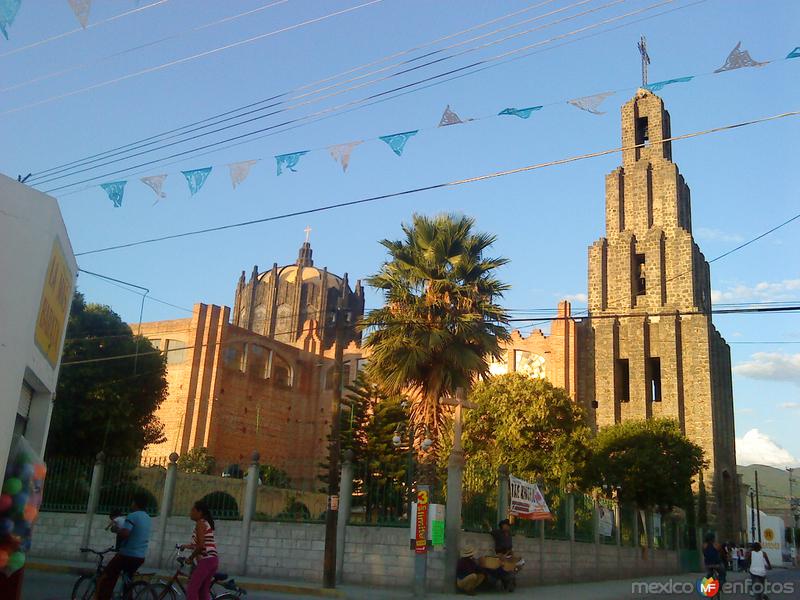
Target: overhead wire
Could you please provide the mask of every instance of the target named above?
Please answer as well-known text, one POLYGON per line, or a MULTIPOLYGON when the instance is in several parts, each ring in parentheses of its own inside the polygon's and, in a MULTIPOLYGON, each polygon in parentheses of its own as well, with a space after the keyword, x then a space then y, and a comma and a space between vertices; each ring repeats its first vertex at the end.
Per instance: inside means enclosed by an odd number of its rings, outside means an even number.
MULTIPOLYGON (((192 236, 285 219, 297 216, 329 211, 341 208, 370 203, 432 190, 458 186, 497 178, 607 155, 643 147, 643 144, 615 148, 587 153, 565 158, 491 173, 469 178, 423 186, 385 194, 275 215, 267 217, 162 236, 76 253, 75 256, 82 256, 192 236)), ((661 143, 683 140, 757 124, 800 115, 800 111, 791 111, 783 113, 713 128, 663 139, 661 143)), ((800 214, 780 226, 787 224, 800 216, 800 214)))
POLYGON ((37 172, 33 175, 32 180, 54 171, 77 164, 90 159, 101 158, 111 153, 177 132, 222 117, 245 110, 290 94, 294 92, 303 90, 367 68, 395 58, 464 34, 536 8, 553 0, 547 1, 524 8, 435 39, 413 47, 349 69, 315 81, 257 101, 204 118, 194 122, 156 134, 80 159, 37 172))
POLYGON ((138 13, 164 4, 170 0, 158 0, 144 6, 138 7, 99 21, 88 23, 85 28, 79 27, 23 46, 0 53, 0 58, 2 58, 23 52, 30 49, 64 38, 77 33, 81 33, 86 30, 95 28, 133 14, 138 13))
POLYGON ((298 23, 232 43, 161 64, 78 89, 20 106, 5 110, 0 112, 0 116, 11 114, 73 96, 92 90, 97 89, 146 74, 163 70, 176 65, 185 63, 233 48, 238 47, 281 33, 292 30, 379 3, 384 0, 368 0, 367 2, 298 23))
POLYGON ((209 23, 181 30, 177 33, 135 46, 127 48, 98 59, 77 64, 61 69, 49 72, 24 81, 8 85, 0 89, 0 93, 13 91, 37 83, 86 68, 95 66, 134 52, 148 48, 176 39, 219 25, 287 3, 291 0, 275 0, 267 4, 235 15, 222 18, 209 23))
MULTIPOLYGON (((341 110, 356 105, 363 104, 373 99, 426 82, 491 61, 498 57, 492 57, 477 62, 391 89, 319 111, 266 127, 186 150, 99 175, 45 190, 44 193, 51 193, 101 179, 117 175, 143 167, 152 165, 176 158, 182 157, 225 144, 232 141, 236 141, 289 125, 315 118, 321 115, 341 110)), ((524 47, 524 49, 545 44, 553 40, 559 39, 621 19, 631 15, 640 13, 677 0, 662 0, 653 5, 574 30, 524 47)), ((507 56, 507 52, 496 56, 507 56)), ((40 180, 39 185, 46 183, 40 180)), ((224 130, 230 127, 225 127, 220 130, 224 130)))
MULTIPOLYGON (((416 65, 401 71, 380 77, 311 99, 299 102, 262 114, 208 131, 185 137, 188 134, 244 117, 297 100, 346 85, 363 78, 412 62, 418 58, 393 64, 335 84, 320 88, 246 112, 209 123, 172 135, 136 146, 129 147, 123 151, 107 154, 101 158, 94 158, 73 164, 68 168, 53 171, 46 175, 39 174, 31 178, 29 182, 41 185, 130 159, 238 127, 341 95, 351 91, 376 84, 448 59, 481 49, 508 39, 550 27, 629 0, 613 0, 607 4, 584 11, 495 41, 483 44, 425 63, 416 65), (129 153, 154 144, 161 144, 157 147, 131 154, 129 153), (178 137, 185 138, 169 143, 162 143, 178 137), (127 154, 113 160, 105 160, 122 154, 127 154), (88 165, 93 165, 86 168, 77 169, 88 165)), ((337 111, 354 103, 362 103, 364 98, 334 107, 256 131, 257 133, 286 126, 299 120, 306 120, 331 111, 337 111)), ((537 20, 594 0, 581 0, 566 7, 528 19, 522 22, 537 20)), ((434 54, 506 29, 502 28, 455 44, 428 54, 434 54)), ((218 144, 227 143, 230 139, 217 142, 218 144)), ((518 22, 506 28, 519 26, 518 22)), ((69 185, 78 185, 84 182, 78 182, 69 185)), ((665 2, 673 2, 676 0, 665 0, 665 2)))

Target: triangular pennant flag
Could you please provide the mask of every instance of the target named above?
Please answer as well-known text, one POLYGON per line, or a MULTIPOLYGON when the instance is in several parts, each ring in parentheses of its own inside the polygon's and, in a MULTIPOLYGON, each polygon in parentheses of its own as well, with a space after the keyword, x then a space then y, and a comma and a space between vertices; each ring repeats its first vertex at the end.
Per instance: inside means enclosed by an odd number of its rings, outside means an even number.
POLYGON ((105 191, 115 207, 121 207, 123 199, 125 186, 128 181, 122 180, 124 181, 118 181, 101 184, 101 188, 105 191))
POLYGON ((449 125, 460 124, 465 123, 455 112, 451 110, 449 105, 447 105, 441 118, 438 127, 449 126, 449 125))
POLYGON ((257 159, 253 160, 249 160, 232 163, 228 165, 232 185, 234 189, 245 180, 248 176, 252 167, 259 161, 257 159))
POLYGON ((91 8, 92 0, 68 0, 76 18, 84 29, 87 27, 90 10, 91 8))
POLYGON ((656 92, 671 84, 678 83, 688 82, 692 80, 695 76, 688 76, 684 77, 666 80, 657 82, 643 86, 647 89, 652 92, 656 92))
POLYGON ((0 0, 0 31, 7 40, 8 38, 7 28, 12 25, 20 8, 21 0, 0 0))
POLYGON ((786 56, 786 59, 791 59, 800 57, 800 46, 798 46, 786 56))
POLYGON ((741 40, 729 54, 724 65, 718 69, 714 71, 716 73, 746 67, 759 67, 768 64, 765 62, 754 61, 750 56, 748 51, 740 51, 741 40))
POLYGON ((277 169, 277 175, 281 175, 284 168, 296 173, 294 168, 298 163, 302 156, 308 153, 308 151, 301 151, 275 156, 277 169))
POLYGON ((336 162, 340 163, 344 172, 346 172, 349 165, 350 157, 354 149, 359 145, 363 143, 363 141, 359 140, 332 146, 328 148, 331 156, 336 162))
POLYGON ((507 108, 498 113, 498 116, 503 115, 507 115, 516 116, 520 118, 525 119, 529 118, 532 112, 540 110, 544 107, 540 105, 521 109, 513 108, 507 108))
POLYGON ((194 196, 203 186, 208 176, 212 170, 212 167, 204 168, 186 171, 182 171, 182 173, 186 179, 188 184, 191 196, 194 196))
POLYGON ((156 203, 160 198, 165 198, 167 194, 162 191, 163 185, 166 178, 167 178, 167 174, 160 174, 162 175, 149 176, 140 178, 140 181, 148 186, 153 190, 157 197, 156 203))
POLYGON ((379 139, 385 142, 397 156, 402 156, 405 145, 410 138, 418 133, 418 130, 415 130, 406 132, 393 134, 385 136, 380 136, 379 139))
POLYGON ((578 108, 599 116, 606 112, 597 110, 605 99, 613 95, 615 92, 604 92, 598 94, 569 100, 568 103, 578 108))

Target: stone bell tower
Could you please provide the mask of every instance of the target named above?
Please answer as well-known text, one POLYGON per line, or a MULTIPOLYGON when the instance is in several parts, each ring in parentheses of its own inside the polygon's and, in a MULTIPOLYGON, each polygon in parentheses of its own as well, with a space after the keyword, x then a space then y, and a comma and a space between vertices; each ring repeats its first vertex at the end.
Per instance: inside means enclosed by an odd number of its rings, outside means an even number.
POLYGON ((712 323, 709 266, 692 236, 690 191, 672 158, 671 135, 670 118, 661 98, 642 88, 622 109, 622 165, 606 176, 606 235, 589 247, 589 316, 585 329, 587 347, 582 376, 582 402, 594 409, 596 426, 600 428, 629 419, 673 417, 687 436, 703 448, 710 467, 703 473, 709 500, 709 516, 723 539, 738 539, 739 530, 730 349, 712 323))

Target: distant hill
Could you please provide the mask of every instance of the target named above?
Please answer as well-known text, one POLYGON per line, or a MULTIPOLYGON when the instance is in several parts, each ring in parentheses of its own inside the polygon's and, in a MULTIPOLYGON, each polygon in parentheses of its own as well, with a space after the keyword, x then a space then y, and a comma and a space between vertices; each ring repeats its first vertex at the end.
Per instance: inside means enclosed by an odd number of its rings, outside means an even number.
MULTIPOLYGON (((750 465, 746 466, 737 466, 737 472, 742 475, 743 482, 755 489, 755 472, 758 471, 759 485, 760 507, 762 511, 783 518, 786 525, 790 526, 789 507, 789 472, 783 469, 762 465, 750 465)), ((795 472, 793 493, 795 497, 800 497, 800 470, 795 472)), ((749 508, 749 498, 746 504, 749 508)))

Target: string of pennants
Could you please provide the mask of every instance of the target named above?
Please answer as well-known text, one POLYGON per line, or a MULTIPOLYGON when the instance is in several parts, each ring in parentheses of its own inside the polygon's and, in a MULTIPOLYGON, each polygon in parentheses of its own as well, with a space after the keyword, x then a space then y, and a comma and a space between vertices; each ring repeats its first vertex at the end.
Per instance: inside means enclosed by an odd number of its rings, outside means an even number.
MULTIPOLYGON (((489 117, 463 118, 447 105, 436 128, 458 125, 490 117, 511 116, 525 120, 544 108, 544 104, 520 108, 508 107, 489 117)), ((762 67, 774 61, 755 61, 746 50, 742 50, 740 41, 728 55, 724 64, 712 73, 716 74, 747 67, 762 67)), ((567 104, 595 115, 604 115, 601 106, 606 99, 616 94, 620 90, 604 92, 568 100, 567 104)), ((329 146, 325 148, 333 160, 340 164, 343 172, 347 172, 353 151, 367 140, 363 139, 329 146)), ((380 136, 376 138, 386 144, 396 156, 402 157, 409 141, 419 133, 419 129, 380 136)), ((252 159, 226 164, 233 189, 245 182, 253 167, 263 159, 252 159)), ((313 150, 303 150, 274 156, 277 177, 288 172, 296 172, 301 158, 313 150)), ((194 196, 204 185, 214 167, 210 166, 181 172, 187 183, 190 196, 194 196)), ((115 208, 122 206, 127 179, 100 184, 115 208)), ((141 182, 150 187, 156 196, 156 203, 167 196, 162 188, 169 174, 164 173, 139 178, 141 182)), ((655 93, 668 86, 692 81, 696 76, 692 75, 655 82, 643 87, 655 93)), ((800 45, 791 51, 783 60, 800 58, 800 45)))
MULTIPOLYGON (((8 41, 8 28, 13 24, 22 4, 22 0, 0 0, 0 32, 8 41)), ((92 4, 92 0, 67 0, 76 18, 83 29, 87 27, 92 4)))

